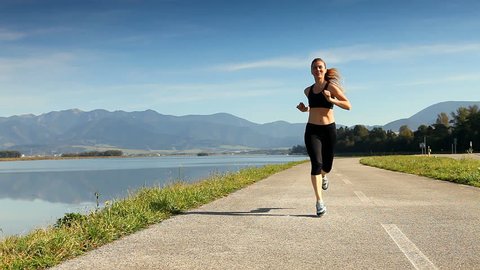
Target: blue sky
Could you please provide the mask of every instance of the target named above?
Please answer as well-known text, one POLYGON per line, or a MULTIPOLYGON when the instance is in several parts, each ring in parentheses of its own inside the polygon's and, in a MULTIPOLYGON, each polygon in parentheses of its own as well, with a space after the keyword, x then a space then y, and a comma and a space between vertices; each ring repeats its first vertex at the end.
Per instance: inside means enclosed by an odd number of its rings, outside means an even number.
POLYGON ((9 1, 0 0, 0 117, 32 113, 37 115, 48 112, 76 108, 86 111, 97 109, 136 111, 151 109, 163 114, 175 115, 229 113, 257 123, 264 123, 282 120, 294 123, 306 122, 307 114, 295 110, 299 101, 307 102, 302 90, 313 83, 309 67, 312 58, 322 57, 329 67, 337 67, 343 75, 346 94, 353 106, 351 112, 335 108, 337 123, 347 125, 382 125, 394 120, 407 117, 434 103, 451 100, 464 101, 480 101, 480 1, 470 0, 445 1, 423 0, 385 1, 349 0, 314 1, 286 0, 219 1, 205 0, 111 1, 35 0, 9 1))

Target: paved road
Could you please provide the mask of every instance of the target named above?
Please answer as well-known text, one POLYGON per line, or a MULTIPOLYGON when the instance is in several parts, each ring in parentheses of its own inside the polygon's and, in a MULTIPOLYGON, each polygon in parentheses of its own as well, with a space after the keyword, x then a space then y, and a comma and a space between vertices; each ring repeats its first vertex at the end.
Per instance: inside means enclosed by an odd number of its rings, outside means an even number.
POLYGON ((431 179, 377 169, 360 165, 357 158, 336 159, 330 179, 331 187, 324 195, 328 210, 326 215, 320 218, 314 216, 314 198, 309 178, 309 164, 303 164, 278 174, 214 202, 146 229, 63 264, 54 269, 416 269, 480 269, 480 189, 431 179))

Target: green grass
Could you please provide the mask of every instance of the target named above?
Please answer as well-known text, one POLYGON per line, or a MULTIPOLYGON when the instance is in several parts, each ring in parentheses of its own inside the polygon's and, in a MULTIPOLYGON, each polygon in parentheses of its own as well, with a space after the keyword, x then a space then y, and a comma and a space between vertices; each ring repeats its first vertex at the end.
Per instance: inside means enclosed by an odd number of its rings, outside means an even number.
POLYGON ((455 159, 444 157, 410 156, 377 156, 363 158, 359 161, 362 164, 389 170, 424 176, 441 180, 449 181, 462 184, 480 187, 480 160, 468 159, 455 159))
POLYGON ((303 162, 293 162, 285 164, 268 165, 263 167, 246 168, 236 173, 213 175, 202 181, 191 184, 181 183, 176 183, 163 188, 144 188, 122 200, 107 202, 104 208, 85 215, 70 213, 58 220, 56 224, 44 229, 38 229, 24 236, 13 236, 6 238, 0 242, 0 269, 36 269, 50 267, 91 250, 166 219, 171 216, 212 201, 258 181, 278 172, 292 167, 303 162))

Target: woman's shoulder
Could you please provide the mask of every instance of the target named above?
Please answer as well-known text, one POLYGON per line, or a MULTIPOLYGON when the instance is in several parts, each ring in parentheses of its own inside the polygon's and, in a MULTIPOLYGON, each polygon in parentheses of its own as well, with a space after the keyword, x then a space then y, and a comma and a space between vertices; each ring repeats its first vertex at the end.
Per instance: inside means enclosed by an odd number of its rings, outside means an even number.
POLYGON ((308 94, 313 85, 309 86, 307 86, 304 90, 305 95, 309 95, 308 94))
POLYGON ((336 92, 337 91, 341 91, 340 87, 334 83, 332 83, 328 82, 328 84, 326 88, 326 90, 330 91, 331 93, 332 91, 332 90, 336 92))

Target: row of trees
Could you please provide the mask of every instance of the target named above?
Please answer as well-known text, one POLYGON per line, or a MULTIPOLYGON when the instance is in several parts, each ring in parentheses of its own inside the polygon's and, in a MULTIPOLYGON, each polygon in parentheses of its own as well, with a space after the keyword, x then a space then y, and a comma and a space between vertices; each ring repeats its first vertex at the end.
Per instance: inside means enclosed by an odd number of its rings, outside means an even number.
MULTIPOLYGON (((394 132, 390 130, 386 131, 379 127, 368 130, 364 125, 357 125, 352 128, 344 127, 337 129, 337 139, 336 152, 342 153, 420 153, 422 144, 426 143, 424 147, 430 147, 434 153, 448 153, 455 152, 462 153, 473 151, 473 147, 480 148, 480 112, 478 106, 471 106, 467 108, 462 107, 458 109, 450 115, 443 113, 438 115, 435 123, 429 126, 425 125, 419 126, 417 130, 413 131, 407 126, 401 126, 398 132, 394 132)), ((291 154, 300 153, 306 153, 304 146, 296 145, 291 150, 291 154)))
POLYGON ((21 153, 17 151, 13 151, 8 150, 4 151, 0 151, 0 158, 17 158, 21 157, 21 153))
POLYGON ((122 156, 123 154, 124 153, 120 150, 109 150, 105 151, 93 151, 77 153, 66 153, 62 154, 62 157, 105 157, 118 156, 122 156))
MULTIPOLYGON (((65 153, 60 156, 64 157, 102 157, 119 156, 123 156, 123 152, 120 150, 108 150, 106 151, 93 151, 77 153, 65 153)), ((0 152, 0 158, 19 158, 23 155, 18 151, 7 150, 3 150, 1 151, 0 152)))

